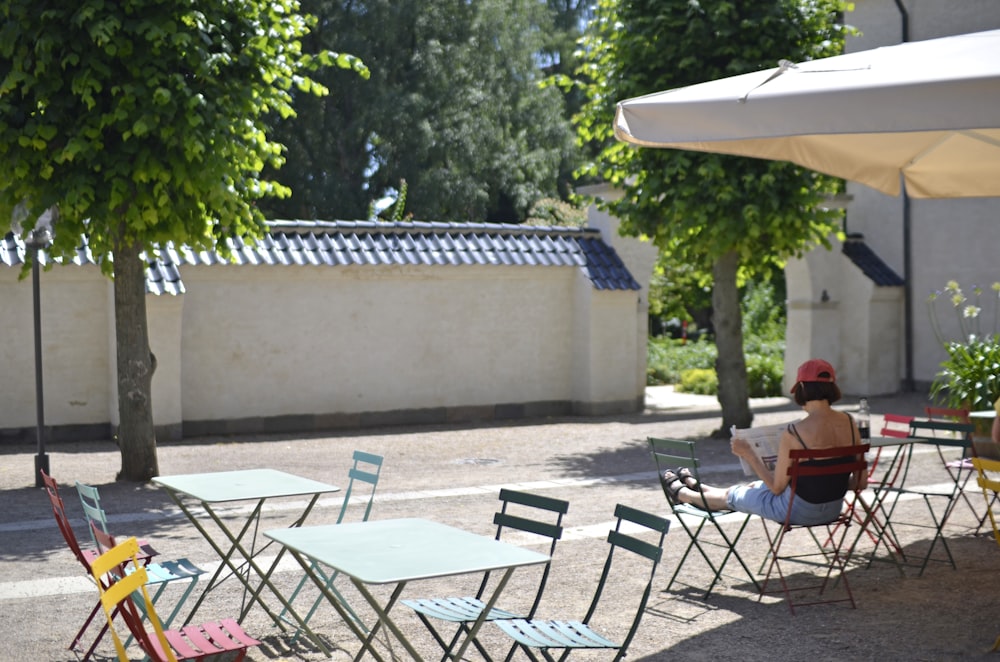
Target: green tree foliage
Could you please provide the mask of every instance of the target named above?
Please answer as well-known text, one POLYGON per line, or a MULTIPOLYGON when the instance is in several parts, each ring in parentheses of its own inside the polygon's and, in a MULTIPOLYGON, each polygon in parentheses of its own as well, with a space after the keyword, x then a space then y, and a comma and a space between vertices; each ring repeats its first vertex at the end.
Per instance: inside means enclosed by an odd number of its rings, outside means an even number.
POLYGON ((317 76, 338 95, 304 100, 298 117, 276 123, 277 137, 288 146, 288 164, 276 177, 293 191, 290 199, 269 201, 264 210, 271 217, 328 218, 358 218, 367 213, 372 201, 393 193, 401 180, 408 182, 407 209, 416 219, 511 222, 524 220, 536 199, 560 196, 558 181, 575 167, 573 135, 559 90, 541 87, 540 60, 550 61, 552 25, 557 11, 539 0, 481 0, 473 3, 444 0, 370 0, 355 2, 305 0, 305 6, 322 20, 309 38, 313 50, 337 46, 361 57, 371 68, 371 80, 363 81, 334 69, 317 76))
POLYGON ((282 162, 281 145, 268 137, 265 116, 293 116, 293 94, 324 94, 327 90, 308 76, 315 67, 334 64, 364 74, 365 68, 357 58, 329 51, 306 54, 300 44, 310 25, 294 0, 236 0, 231 2, 199 3, 165 0, 38 2, 34 0, 4 0, 0 30, 0 228, 5 228, 17 208, 31 228, 41 211, 55 206, 59 214, 52 254, 68 259, 84 236, 104 272, 114 276, 122 479, 144 481, 158 473, 150 396, 153 365, 146 326, 143 252, 169 240, 207 249, 232 236, 262 234, 264 218, 255 204, 265 196, 287 194, 287 188, 259 176, 265 166, 277 167, 282 162))
POLYGON ((612 121, 617 100, 775 66, 780 59, 801 61, 840 53, 847 28, 839 22, 846 4, 837 0, 763 0, 754 3, 725 0, 600 0, 583 42, 582 76, 589 101, 577 117, 578 140, 596 147, 597 157, 582 170, 584 175, 612 183, 624 192, 622 199, 605 203, 607 209, 621 219, 624 233, 649 236, 670 259, 711 275, 713 318, 718 354, 719 399, 723 412, 723 431, 734 425, 745 427, 751 423, 738 290, 740 279, 801 252, 808 244, 826 243, 834 217, 817 206, 824 195, 837 189, 839 182, 787 163, 673 150, 639 149, 614 141, 612 121))

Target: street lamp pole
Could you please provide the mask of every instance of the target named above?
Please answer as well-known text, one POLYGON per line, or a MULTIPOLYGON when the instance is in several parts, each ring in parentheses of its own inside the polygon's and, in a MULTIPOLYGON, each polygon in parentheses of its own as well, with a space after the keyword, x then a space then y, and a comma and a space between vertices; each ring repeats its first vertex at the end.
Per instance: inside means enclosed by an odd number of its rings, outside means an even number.
POLYGON ((35 459, 35 487, 44 487, 41 471, 50 474, 49 458, 46 452, 45 445, 42 357, 40 306, 40 270, 38 261, 39 249, 48 243, 47 236, 39 237, 37 231, 32 231, 25 245, 32 251, 32 274, 35 366, 37 427, 36 431, 37 443, 37 453, 35 459))
MULTIPOLYGON (((50 207, 38 217, 33 227, 24 237, 25 248, 30 252, 32 263, 32 277, 36 400, 37 427, 36 431, 37 449, 34 474, 36 487, 44 487, 41 471, 50 474, 49 459, 45 449, 45 435, 43 389, 40 302, 40 275, 39 252, 51 244, 53 236, 52 231, 58 215, 56 207, 50 207)), ((22 224, 29 213, 25 205, 20 205, 12 216, 11 229, 18 234, 22 234, 22 224)))

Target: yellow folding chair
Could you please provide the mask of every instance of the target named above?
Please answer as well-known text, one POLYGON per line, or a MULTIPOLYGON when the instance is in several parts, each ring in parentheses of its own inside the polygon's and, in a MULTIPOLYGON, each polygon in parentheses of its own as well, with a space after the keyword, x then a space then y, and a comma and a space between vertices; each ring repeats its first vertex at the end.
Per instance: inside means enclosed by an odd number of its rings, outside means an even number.
POLYGON ((147 573, 139 558, 139 546, 136 538, 132 537, 99 556, 91 565, 91 571, 98 588, 101 602, 120 662, 129 662, 129 656, 114 624, 114 615, 120 615, 143 652, 154 662, 177 662, 181 660, 196 660, 217 659, 224 654, 235 662, 242 661, 250 647, 258 646, 261 642, 247 635, 234 619, 225 619, 200 625, 189 625, 176 630, 164 630, 146 588, 147 573), (135 603, 133 596, 142 600, 146 617, 153 627, 153 634, 146 630, 140 610, 135 603), (133 570, 128 570, 130 563, 133 570))
MULTIPOLYGON (((977 473, 978 484, 982 490, 987 509, 987 514, 992 525, 994 538, 1000 546, 1000 528, 997 523, 997 517, 993 507, 1000 505, 1000 466, 1000 460, 972 457, 972 463, 977 473)), ((995 651, 1000 650, 1000 637, 998 637, 990 650, 995 651)))

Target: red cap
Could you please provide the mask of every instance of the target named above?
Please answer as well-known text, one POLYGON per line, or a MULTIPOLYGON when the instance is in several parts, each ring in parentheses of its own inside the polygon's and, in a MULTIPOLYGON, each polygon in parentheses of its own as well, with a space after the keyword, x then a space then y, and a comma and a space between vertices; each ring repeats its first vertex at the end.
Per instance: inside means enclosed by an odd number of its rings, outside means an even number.
POLYGON ((811 359, 801 364, 798 369, 796 382, 791 391, 793 394, 797 385, 802 382, 823 382, 834 383, 836 379, 835 371, 831 364, 824 360, 820 359, 811 359))

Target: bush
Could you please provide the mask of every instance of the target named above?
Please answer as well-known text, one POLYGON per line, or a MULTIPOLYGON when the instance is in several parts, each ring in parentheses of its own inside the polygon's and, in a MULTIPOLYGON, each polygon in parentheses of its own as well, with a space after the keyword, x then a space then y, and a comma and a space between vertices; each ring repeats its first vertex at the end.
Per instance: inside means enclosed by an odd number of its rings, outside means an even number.
POLYGON ((663 337, 648 339, 647 378, 647 385, 679 384, 684 371, 697 368, 714 370, 716 351, 715 344, 706 339, 684 344, 680 339, 663 337))
POLYGON ((682 371, 680 383, 677 386, 677 391, 702 395, 715 395, 718 390, 717 376, 714 369, 696 368, 682 371))
POLYGON ((783 370, 784 364, 782 354, 752 354, 747 356, 747 372, 749 396, 753 398, 785 395, 782 391, 783 370))

